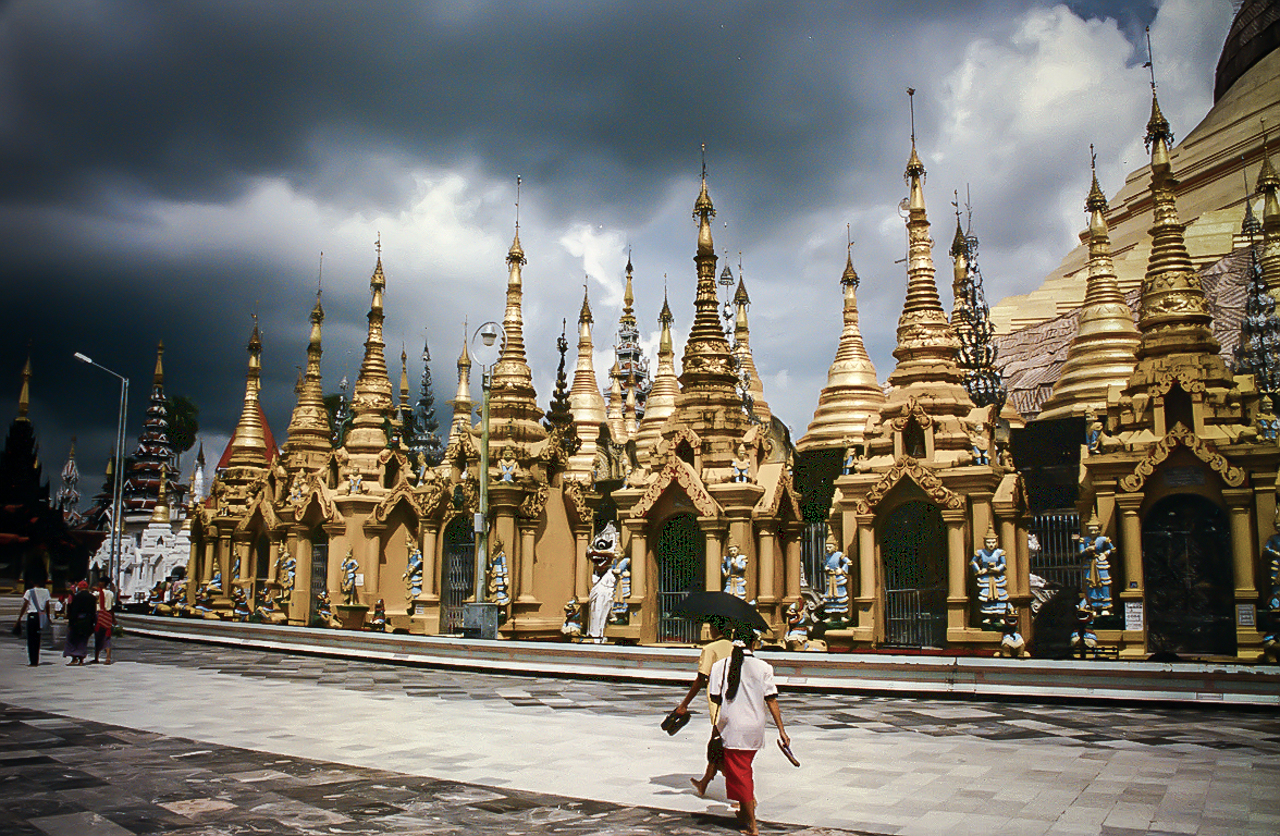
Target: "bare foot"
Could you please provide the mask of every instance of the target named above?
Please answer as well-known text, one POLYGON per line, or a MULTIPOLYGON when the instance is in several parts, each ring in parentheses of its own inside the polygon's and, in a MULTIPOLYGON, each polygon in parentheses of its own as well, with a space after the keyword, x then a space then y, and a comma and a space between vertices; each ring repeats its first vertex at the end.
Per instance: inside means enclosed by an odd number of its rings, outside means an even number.
POLYGON ((693 786, 699 797, 703 797, 707 788, 707 783, 698 779, 690 779, 690 782, 693 786))

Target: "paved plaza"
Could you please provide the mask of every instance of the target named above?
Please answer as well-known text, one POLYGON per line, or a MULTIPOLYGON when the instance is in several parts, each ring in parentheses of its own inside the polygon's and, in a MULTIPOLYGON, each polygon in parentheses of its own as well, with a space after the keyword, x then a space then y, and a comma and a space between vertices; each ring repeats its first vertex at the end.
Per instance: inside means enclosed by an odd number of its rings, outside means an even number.
MULTIPOLYGON (((117 640, 115 664, 68 668, 49 650, 37 669, 26 668, 25 643, 7 635, 0 648, 0 834, 286 834, 397 833, 719 834, 733 832, 732 812, 719 781, 703 800, 687 784, 703 765, 705 714, 674 738, 661 733, 657 724, 681 694, 671 686, 493 675, 185 644, 130 635, 117 640)), ((784 692, 780 701, 802 768, 792 768, 772 746, 759 754, 756 769, 762 828, 766 833, 987 834, 1272 834, 1280 832, 1280 722, 1272 712, 944 701, 784 692)))

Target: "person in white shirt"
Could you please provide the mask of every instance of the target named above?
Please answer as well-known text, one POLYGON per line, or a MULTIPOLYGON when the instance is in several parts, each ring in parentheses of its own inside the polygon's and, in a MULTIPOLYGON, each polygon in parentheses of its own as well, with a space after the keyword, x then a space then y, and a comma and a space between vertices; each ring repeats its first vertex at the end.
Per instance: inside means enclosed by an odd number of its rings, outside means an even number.
POLYGON ((49 623, 51 597, 41 578, 31 584, 24 594, 22 607, 18 616, 19 625, 25 615, 27 619, 27 639, 29 666, 38 666, 41 634, 44 629, 48 627, 49 623))
POLYGON ((748 627, 736 642, 731 657, 715 662, 709 678, 709 694, 712 701, 720 704, 717 722, 724 748, 721 769, 725 777, 727 798, 739 802, 738 818, 744 833, 754 836, 758 835, 752 765, 756 752, 764 746, 766 713, 771 715, 783 744, 789 747, 790 739, 786 732, 778 705, 772 666, 754 656, 750 648, 756 638, 754 632, 748 627))

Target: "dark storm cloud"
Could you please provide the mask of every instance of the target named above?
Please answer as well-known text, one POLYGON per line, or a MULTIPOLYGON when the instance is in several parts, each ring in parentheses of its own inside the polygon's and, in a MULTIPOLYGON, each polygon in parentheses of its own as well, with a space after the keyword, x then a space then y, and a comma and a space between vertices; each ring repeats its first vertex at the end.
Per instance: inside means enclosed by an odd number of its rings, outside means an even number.
MULTIPOLYGON (((917 86, 916 125, 931 176, 928 197, 936 240, 950 241, 949 196, 972 170, 998 182, 973 184, 986 270, 996 284, 1040 277, 1017 253, 1034 245, 1051 267, 1075 231, 1054 214, 1066 151, 1091 140, 1035 146, 984 112, 990 134, 937 161, 952 103, 945 85, 977 41, 1004 45, 1030 7, 1024 2, 630 4, 12 2, 0 8, 0 369, 14 393, 28 340, 37 359, 33 407, 49 470, 69 435, 80 433, 84 473, 99 474, 114 424, 113 378, 69 359, 79 349, 133 379, 129 435, 140 427, 157 339, 165 339, 169 392, 195 396, 206 428, 229 432, 239 414, 251 311, 258 311, 265 335, 263 402, 281 443, 305 346, 319 250, 325 250, 325 389, 358 369, 375 233, 388 232, 388 359, 397 380, 400 341, 407 347, 415 387, 423 330, 432 335, 437 399, 450 397, 462 319, 499 308, 513 197, 515 174, 525 176, 521 234, 530 257, 526 295, 527 337, 541 398, 548 399, 560 319, 575 315, 583 267, 563 252, 566 229, 579 224, 637 246, 637 311, 650 329, 661 302, 659 276, 668 272, 678 325, 691 319, 690 220, 702 141, 707 143, 719 247, 745 252, 755 305, 753 337, 762 374, 809 375, 782 407, 797 433, 802 432, 838 333, 837 299, 846 221, 853 221, 866 337, 884 377, 900 302, 902 231, 896 213, 909 143, 904 87, 917 86), (797 305, 827 315, 821 341, 791 339, 797 305)), ((1067 6, 1085 18, 1113 17, 1131 44, 1156 14, 1152 4, 1076 0, 1067 6)), ((597 322, 608 323, 617 313, 600 304, 597 322)), ((607 346, 612 326, 602 325, 597 347, 607 346)), ((950 275, 938 249, 943 290, 950 275)))

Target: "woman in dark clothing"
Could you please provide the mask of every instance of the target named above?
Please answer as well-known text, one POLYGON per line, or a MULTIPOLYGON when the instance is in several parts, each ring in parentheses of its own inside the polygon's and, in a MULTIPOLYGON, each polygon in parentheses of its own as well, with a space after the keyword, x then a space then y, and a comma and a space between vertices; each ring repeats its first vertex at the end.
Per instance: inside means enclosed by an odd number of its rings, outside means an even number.
POLYGON ((94 595, 89 591, 87 582, 81 581, 77 586, 77 591, 67 608, 68 633, 63 654, 72 660, 67 665, 82 665, 87 654, 89 639, 93 634, 96 622, 96 611, 97 603, 94 595))

